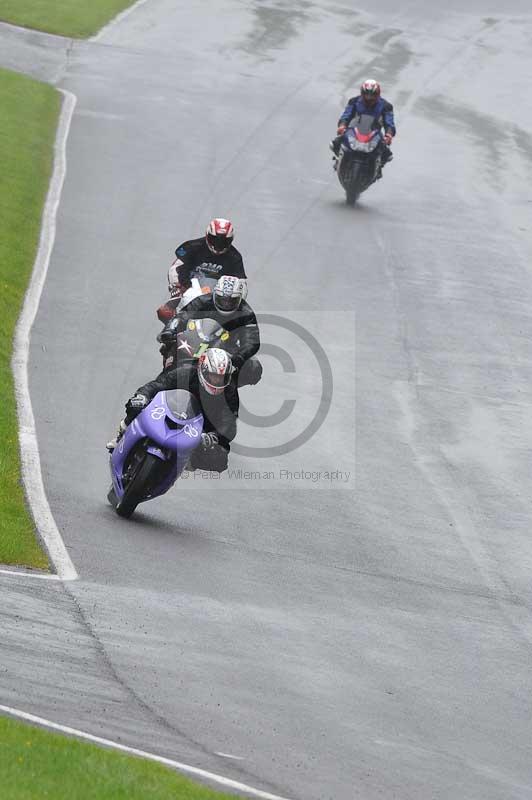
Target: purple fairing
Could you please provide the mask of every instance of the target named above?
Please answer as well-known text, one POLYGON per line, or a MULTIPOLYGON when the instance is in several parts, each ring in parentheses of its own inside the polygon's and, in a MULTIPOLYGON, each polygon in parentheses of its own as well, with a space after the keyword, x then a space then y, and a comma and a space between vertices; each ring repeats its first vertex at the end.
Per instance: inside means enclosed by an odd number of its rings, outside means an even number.
POLYGON ((168 468, 162 470, 159 484, 150 490, 149 499, 166 493, 183 470, 192 452, 201 442, 201 435, 203 428, 203 417, 198 402, 188 391, 182 389, 158 393, 144 410, 132 421, 119 441, 110 457, 110 468, 114 491, 119 501, 124 496, 123 474, 127 464, 128 457, 135 446, 144 440, 143 449, 167 464, 168 468))

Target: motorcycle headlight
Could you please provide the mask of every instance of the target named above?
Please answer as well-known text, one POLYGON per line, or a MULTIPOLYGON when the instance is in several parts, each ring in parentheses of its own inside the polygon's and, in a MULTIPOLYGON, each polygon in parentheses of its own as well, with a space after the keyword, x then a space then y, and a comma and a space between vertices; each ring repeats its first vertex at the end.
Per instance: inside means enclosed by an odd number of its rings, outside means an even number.
POLYGON ((380 139, 376 136, 368 142, 362 142, 356 139, 355 138, 351 144, 352 149, 356 151, 369 153, 373 151, 377 146, 379 140, 380 139))

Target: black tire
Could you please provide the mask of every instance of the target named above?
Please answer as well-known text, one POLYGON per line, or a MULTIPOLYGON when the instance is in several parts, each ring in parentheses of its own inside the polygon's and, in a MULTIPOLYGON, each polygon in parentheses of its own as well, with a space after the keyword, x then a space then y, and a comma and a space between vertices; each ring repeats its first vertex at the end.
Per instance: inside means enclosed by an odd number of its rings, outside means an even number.
POLYGON ((133 475, 127 485, 123 496, 114 508, 120 517, 129 518, 134 512, 137 506, 145 497, 150 487, 154 482, 155 474, 159 469, 161 462, 157 457, 150 453, 146 453, 136 467, 133 475))
POLYGON ((351 206, 355 204, 361 192, 361 165, 357 162, 352 162, 347 164, 341 176, 342 184, 346 194, 346 203, 351 206))
POLYGON ((347 205, 351 206, 355 205, 360 195, 356 188, 350 187, 346 191, 346 201, 347 205))

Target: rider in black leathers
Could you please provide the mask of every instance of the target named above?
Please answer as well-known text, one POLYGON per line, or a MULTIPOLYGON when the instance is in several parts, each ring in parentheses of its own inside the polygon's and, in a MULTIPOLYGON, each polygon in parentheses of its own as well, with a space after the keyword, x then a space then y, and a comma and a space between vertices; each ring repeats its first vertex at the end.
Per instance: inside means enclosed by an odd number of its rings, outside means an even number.
MULTIPOLYGON (((201 445, 193 453, 191 466, 195 468, 222 471, 227 468, 227 461, 231 442, 236 436, 239 399, 236 381, 233 379, 222 395, 212 396, 206 392, 200 384, 198 377, 198 370, 194 364, 186 364, 168 372, 162 373, 154 380, 139 388, 136 394, 144 395, 149 402, 160 391, 176 389, 185 389, 193 394, 199 402, 204 418, 204 426, 201 445)), ((130 421, 126 416, 126 425, 130 421)))
POLYGON ((228 332, 238 331, 239 348, 237 353, 232 354, 233 365, 238 371, 247 360, 257 353, 260 347, 260 335, 255 313, 249 304, 244 300, 236 310, 229 315, 225 315, 219 312, 214 302, 212 293, 198 296, 187 305, 179 315, 179 322, 176 333, 184 330, 189 320, 209 318, 215 320, 228 332))
POLYGON ((223 275, 232 275, 242 279, 246 279, 242 256, 233 244, 234 230, 232 223, 224 218, 215 218, 209 224, 205 236, 184 242, 175 249, 176 259, 174 263, 175 271, 169 270, 169 288, 171 292, 174 277, 182 287, 188 287, 192 273, 218 279, 223 275))
POLYGON ((168 321, 173 315, 182 293, 190 286, 191 277, 204 277, 218 280, 221 276, 231 275, 241 279, 247 279, 241 254, 233 245, 234 229, 231 222, 223 218, 215 218, 210 222, 205 236, 184 242, 175 249, 176 258, 168 271, 168 288, 171 299, 159 307, 157 314, 162 322, 168 321))
MULTIPOLYGON (((175 340, 176 335, 186 329, 187 324, 190 320, 210 318, 218 322, 227 332, 237 334, 230 339, 238 342, 237 348, 230 347, 226 348, 231 353, 233 365, 237 371, 244 369, 239 379, 239 385, 258 383, 262 374, 262 367, 259 361, 252 358, 260 348, 260 335, 255 312, 242 296, 238 301, 238 306, 231 312, 219 310, 218 287, 223 280, 218 282, 217 286, 212 294, 200 295, 189 303, 178 315, 179 322, 170 321, 159 335, 159 340, 165 348, 170 348, 175 340)), ((236 282, 234 276, 227 276, 227 282, 236 282)), ((166 352, 162 352, 163 358, 166 352)))
MULTIPOLYGON (((199 377, 201 363, 185 363, 175 369, 160 373, 156 379, 140 386, 126 404, 126 416, 120 426, 118 438, 108 444, 108 449, 112 450, 125 429, 159 392, 177 389, 186 389, 198 400, 204 419, 204 425, 200 445, 192 454, 188 466, 189 470, 200 469, 221 472, 227 469, 228 456, 230 449, 230 443, 236 435, 239 404, 238 389, 234 377, 221 393, 214 396, 206 391, 199 377)), ((231 360, 229 356, 229 369, 231 369, 231 360)))

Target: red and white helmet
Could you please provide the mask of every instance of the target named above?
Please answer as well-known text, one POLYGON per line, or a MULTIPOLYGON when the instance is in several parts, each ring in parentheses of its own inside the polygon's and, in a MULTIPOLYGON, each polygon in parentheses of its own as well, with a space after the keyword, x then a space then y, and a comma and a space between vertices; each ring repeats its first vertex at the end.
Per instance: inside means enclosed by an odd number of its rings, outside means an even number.
POLYGON ((370 79, 364 81, 361 85, 360 89, 360 93, 364 100, 370 105, 375 104, 380 96, 381 92, 381 88, 379 83, 376 80, 370 79))
POLYGON ((231 221, 224 218, 215 218, 210 222, 206 232, 206 241, 209 248, 212 252, 218 255, 225 253, 230 247, 233 241, 234 235, 234 229, 231 221))
POLYGON ((198 360, 198 375, 200 384, 207 393, 214 396, 221 395, 230 382, 233 369, 231 357, 225 350, 218 348, 211 348, 202 353, 198 360))

